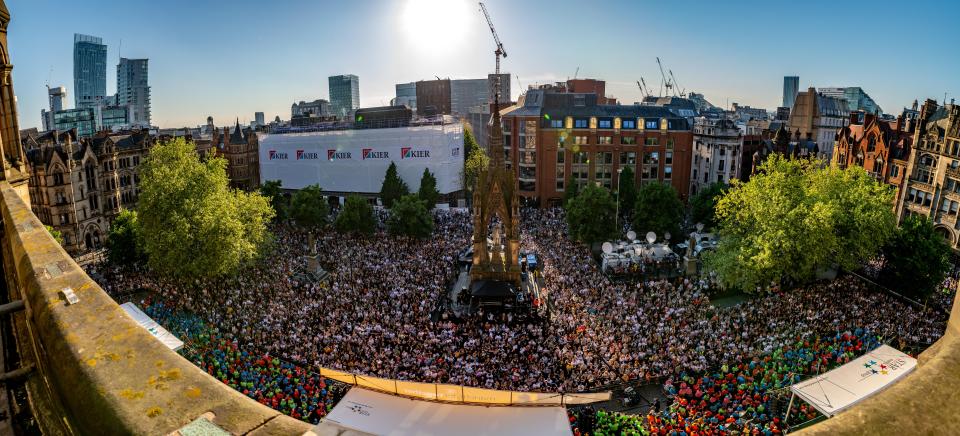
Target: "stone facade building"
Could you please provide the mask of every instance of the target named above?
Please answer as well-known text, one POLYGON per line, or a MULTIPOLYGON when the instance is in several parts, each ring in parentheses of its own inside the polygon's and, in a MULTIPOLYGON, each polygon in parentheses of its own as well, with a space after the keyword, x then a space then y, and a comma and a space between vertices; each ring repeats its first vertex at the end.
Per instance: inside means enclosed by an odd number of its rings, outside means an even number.
POLYGON ((826 159, 830 159, 832 155, 832 149, 838 130, 847 124, 850 111, 845 100, 826 96, 811 87, 807 91, 798 93, 793 107, 790 112, 787 130, 794 136, 797 141, 810 141, 815 142, 821 156, 826 159))
POLYGON ((832 162, 840 168, 846 168, 854 165, 862 167, 879 181, 893 186, 895 190, 894 205, 899 204, 902 185, 907 173, 907 167, 913 141, 916 120, 902 115, 893 121, 883 119, 872 113, 858 111, 851 113, 849 125, 844 127, 838 132, 832 162))
POLYGON ((65 249, 74 254, 101 248, 105 242, 111 221, 124 208, 134 208, 140 191, 139 166, 155 141, 147 132, 116 134, 103 134, 78 140, 74 130, 64 132, 54 130, 24 137, 22 141, 30 171, 29 192, 33 212, 45 224, 63 233, 65 249))
POLYGON ((738 171, 742 156, 743 134, 734 121, 726 118, 714 119, 703 117, 699 117, 695 120, 693 141, 694 145, 692 155, 689 192, 692 197, 710 185, 716 183, 728 184, 731 180, 739 175, 738 171))
POLYGON ((938 233, 944 236, 955 250, 960 250, 960 221, 957 216, 960 211, 960 107, 952 102, 941 107, 934 101, 928 99, 921 108, 913 141, 912 151, 906 165, 909 174, 903 185, 901 197, 897 205, 897 215, 900 220, 909 215, 921 215, 932 220, 938 233))
POLYGON ((221 131, 214 127, 212 117, 208 117, 208 131, 213 132, 210 148, 216 150, 216 155, 222 157, 227 160, 227 171, 231 187, 236 189, 251 190, 259 189, 260 184, 259 147, 258 138, 255 131, 249 128, 241 128, 238 119, 231 133, 229 127, 224 127, 221 131))

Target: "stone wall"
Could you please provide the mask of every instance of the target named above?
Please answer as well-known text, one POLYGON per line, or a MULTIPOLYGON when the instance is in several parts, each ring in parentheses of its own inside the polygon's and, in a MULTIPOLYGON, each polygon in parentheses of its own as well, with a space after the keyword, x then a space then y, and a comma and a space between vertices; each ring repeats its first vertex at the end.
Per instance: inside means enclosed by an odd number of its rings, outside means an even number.
POLYGON ((34 362, 38 368, 30 377, 43 381, 55 399, 32 398, 34 410, 62 409, 62 427, 79 434, 140 434, 163 435, 176 431, 203 415, 219 427, 231 433, 302 434, 310 429, 309 424, 296 420, 258 403, 221 383, 160 343, 134 321, 94 282, 90 279, 52 238, 14 189, 7 182, 0 182, 1 204, 4 235, 2 245, 5 275, 11 299, 22 298, 27 306, 25 311, 14 315, 27 332, 18 332, 20 350, 24 361, 34 362), (71 287, 79 299, 78 303, 69 306, 59 294, 60 289, 71 287), (45 400, 60 404, 41 404, 45 400))

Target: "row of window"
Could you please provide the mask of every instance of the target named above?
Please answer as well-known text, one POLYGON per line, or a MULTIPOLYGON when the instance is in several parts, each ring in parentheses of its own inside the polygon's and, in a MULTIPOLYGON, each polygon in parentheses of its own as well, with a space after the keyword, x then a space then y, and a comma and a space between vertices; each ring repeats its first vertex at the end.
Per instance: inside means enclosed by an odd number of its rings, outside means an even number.
MULTIPOLYGON (((570 143, 577 145, 589 145, 589 137, 584 135, 575 135, 572 140, 563 136, 559 137, 557 141, 557 146, 561 148, 570 143)), ((613 136, 607 135, 598 135, 596 141, 596 145, 614 145, 613 136)), ((637 137, 633 136, 620 136, 620 145, 637 145, 637 137)), ((644 145, 649 146, 660 146, 659 137, 644 137, 644 145)), ((665 144, 668 149, 673 149, 675 142, 673 138, 667 138, 665 144)), ((520 148, 525 148, 525 144, 521 144, 520 148)), ((522 143, 524 137, 520 137, 522 143)))

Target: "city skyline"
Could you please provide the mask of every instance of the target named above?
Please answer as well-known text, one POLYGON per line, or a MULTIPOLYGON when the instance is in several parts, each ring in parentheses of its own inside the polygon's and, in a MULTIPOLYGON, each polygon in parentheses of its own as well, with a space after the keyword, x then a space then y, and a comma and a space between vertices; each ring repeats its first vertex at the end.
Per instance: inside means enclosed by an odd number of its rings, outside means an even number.
MULTIPOLYGON (((477 78, 492 72, 494 44, 476 2, 365 1, 354 4, 293 2, 269 5, 269 13, 259 13, 261 1, 215 2, 200 5, 177 0, 161 10, 144 1, 133 1, 121 9, 97 0, 79 5, 58 0, 11 4, 11 52, 18 61, 14 73, 22 127, 41 126, 40 112, 48 103, 45 85, 67 87, 68 94, 74 95, 72 72, 73 33, 100 36, 108 47, 107 95, 115 94, 115 67, 121 57, 150 59, 153 123, 161 127, 197 126, 206 119, 251 121, 257 111, 287 119, 291 102, 328 97, 327 76, 353 73, 361 79, 360 107, 387 105, 394 96, 395 84, 440 77, 477 78), (150 16, 150 21, 126 20, 126 16, 150 16)), ((501 69, 512 74, 512 100, 529 85, 562 81, 576 76, 606 80, 608 93, 627 105, 642 98, 635 82, 642 76, 655 93, 661 81, 656 56, 676 74, 680 87, 703 94, 718 107, 736 103, 773 110, 781 103, 783 76, 800 76, 799 87, 860 86, 891 114, 919 99, 948 100, 960 91, 954 72, 960 70, 960 60, 942 54, 950 48, 949 17, 960 8, 953 4, 937 4, 938 15, 920 3, 904 9, 896 2, 875 2, 872 8, 819 2, 799 8, 756 2, 698 5, 693 13, 676 5, 611 1, 584 9, 571 2, 558 6, 553 2, 511 2, 492 0, 487 5, 508 53, 501 69), (897 23, 900 33, 869 32, 877 37, 858 36, 862 31, 851 28, 849 38, 841 30, 822 31, 840 16, 855 16, 858 23, 897 23)))

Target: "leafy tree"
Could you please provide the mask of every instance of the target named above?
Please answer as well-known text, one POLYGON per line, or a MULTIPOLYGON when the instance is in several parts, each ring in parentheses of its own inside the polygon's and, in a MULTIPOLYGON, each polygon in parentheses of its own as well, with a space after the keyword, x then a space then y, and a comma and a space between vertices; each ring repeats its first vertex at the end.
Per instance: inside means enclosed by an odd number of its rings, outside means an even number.
POLYGON ((414 195, 405 195, 398 200, 391 209, 387 224, 389 232, 394 235, 400 235, 418 238, 426 238, 432 233, 434 225, 433 219, 426 207, 423 201, 414 195))
POLYGON ((576 183, 571 175, 567 179, 565 183, 565 188, 563 202, 563 206, 566 208, 570 201, 575 198, 579 195, 580 189, 579 185, 576 183))
POLYGON ((916 298, 923 298, 932 293, 943 280, 950 267, 951 248, 942 236, 938 234, 929 219, 915 215, 905 218, 900 227, 882 250, 886 263, 880 274, 881 282, 889 285, 905 295, 916 298))
POLYGON ((384 207, 391 208, 394 203, 403 196, 409 194, 409 189, 406 183, 399 177, 395 163, 392 161, 386 172, 380 193, 380 194, 384 207))
POLYGON ((475 186, 477 177, 489 166, 489 157, 479 145, 477 144, 469 130, 465 130, 464 141, 464 149, 468 152, 464 165, 464 188, 475 186))
POLYGON ((343 207, 336 219, 334 225, 338 232, 349 233, 353 232, 366 235, 370 235, 374 233, 376 225, 372 206, 363 198, 355 195, 351 195, 346 199, 343 207))
POLYGON ((52 226, 46 225, 45 226, 46 230, 47 230, 57 243, 63 246, 64 242, 64 239, 62 234, 59 230, 55 230, 52 226))
POLYGON ((615 227, 615 201, 608 190, 589 183, 573 198, 567 204, 567 218, 571 236, 576 240, 590 244, 611 239, 618 233, 615 227))
POLYGON ((428 208, 432 208, 436 205, 440 195, 437 189, 437 179, 429 170, 425 168, 420 183, 420 187, 418 193, 418 197, 425 202, 425 204, 428 208))
POLYGON ((282 190, 282 181, 278 180, 269 180, 264 182, 260 188, 260 194, 269 199, 271 205, 275 212, 275 219, 278 221, 285 221, 289 216, 289 200, 287 196, 285 196, 282 190))
POLYGON ((620 173, 618 183, 619 207, 621 216, 626 217, 632 216, 635 206, 638 193, 634 171, 630 166, 626 166, 620 173))
POLYGON ((673 239, 677 240, 681 233, 681 225, 684 215, 684 207, 676 191, 671 185, 660 183, 647 183, 642 186, 638 193, 634 213, 633 228, 639 235, 643 235, 651 231, 656 233, 661 239, 668 231, 673 239))
POLYGON ((308 231, 309 237, 309 244, 311 253, 315 253, 315 247, 314 240, 315 236, 314 232, 328 223, 329 215, 329 207, 325 198, 319 185, 313 184, 298 190, 292 197, 289 213, 291 218, 300 226, 308 231))
POLYGON ((715 211, 717 202, 726 189, 726 185, 718 182, 710 185, 696 194, 690 200, 691 216, 694 223, 702 223, 707 228, 713 228, 717 225, 715 211))
POLYGON ((749 291, 766 287, 772 283, 801 283, 814 279, 819 270, 836 266, 850 270, 873 256, 894 232, 895 220, 891 210, 892 192, 888 186, 880 184, 860 167, 853 166, 847 169, 826 167, 818 160, 788 159, 776 154, 767 159, 747 183, 736 180, 717 203, 716 212, 720 240, 717 250, 705 257, 708 268, 716 272, 725 285, 749 291))
POLYGON ((112 263, 122 265, 129 265, 141 262, 145 259, 141 237, 137 212, 127 209, 123 209, 111 224, 106 242, 106 248, 108 257, 112 263))
POLYGON ((140 225, 144 251, 152 268, 162 273, 185 277, 217 277, 234 272, 242 265, 254 259, 270 238, 266 225, 274 216, 269 200, 258 193, 250 193, 229 189, 225 159, 213 158, 201 162, 193 144, 180 137, 154 146, 141 167, 141 192, 138 203, 138 221, 140 225))

